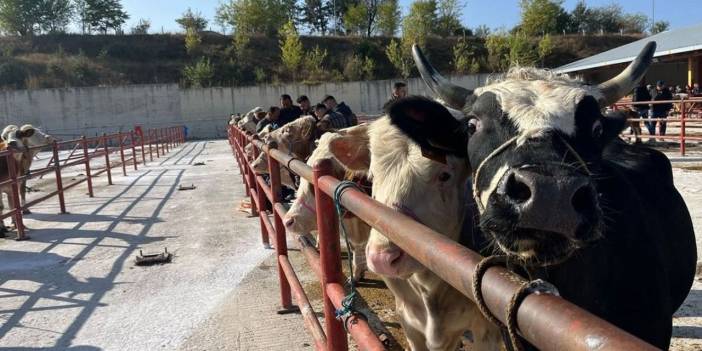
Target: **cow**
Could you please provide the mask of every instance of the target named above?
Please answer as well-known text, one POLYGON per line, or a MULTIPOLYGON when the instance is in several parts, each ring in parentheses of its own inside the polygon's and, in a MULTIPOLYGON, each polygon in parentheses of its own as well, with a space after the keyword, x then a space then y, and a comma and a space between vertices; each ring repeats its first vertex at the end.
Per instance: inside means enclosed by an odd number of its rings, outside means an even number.
MULTIPOLYGON (((14 162, 14 167, 19 177, 22 164, 22 160, 27 154, 27 148, 22 140, 30 131, 24 132, 16 128, 12 128, 12 126, 7 126, 2 132, 2 150, 10 149, 14 152, 12 158, 4 157, 0 157, 0 182, 4 182, 10 180, 9 166, 11 165, 7 162, 14 162)), ((7 197, 11 208, 15 208, 18 204, 15 205, 12 194, 12 188, 13 184, 0 185, 0 193, 4 193, 7 197)), ((5 227, 4 220, 0 220, 0 237, 4 237, 7 232, 7 228, 5 227)), ((0 197, 0 213, 4 213, 4 204, 0 197)))
MULTIPOLYGON (((40 152, 40 147, 52 144, 55 140, 53 137, 36 128, 30 124, 26 124, 21 127, 17 127, 16 125, 10 125, 5 128, 3 132, 3 140, 6 132, 15 131, 13 132, 20 131, 21 138, 24 145, 27 149, 27 152, 21 156, 19 172, 18 175, 27 175, 29 174, 34 157, 40 152)), ((21 202, 23 206, 26 203, 27 179, 23 179, 21 185, 20 190, 21 202)), ((32 212, 28 209, 24 209, 22 213, 27 214, 32 212)))
MULTIPOLYGON (((469 170, 464 159, 448 155, 444 164, 424 157, 420 147, 396 128, 387 116, 368 124, 366 135, 350 134, 342 135, 331 140, 330 149, 336 160, 356 174, 365 174, 372 182, 372 198, 416 220, 455 241, 461 239, 466 193, 456 188, 466 187, 469 170)), ((462 335, 468 330, 472 331, 474 343, 473 350, 499 350, 502 344, 499 329, 486 320, 470 300, 414 259, 376 230, 372 228, 366 248, 366 257, 369 270, 380 275, 395 297, 396 310, 411 350, 455 350, 461 344, 462 335)), ((449 116, 449 111, 437 103, 424 99, 426 108, 438 108, 449 116)), ((408 100, 395 106, 414 105, 415 100, 408 100)), ((435 110, 425 110, 420 107, 417 113, 435 113, 435 110)))
MULTIPOLYGON (((317 226, 315 206, 315 198, 313 186, 302 177, 294 200, 283 220, 287 232, 305 235, 316 231, 317 226)), ((343 220, 347 236, 351 245, 353 260, 353 272, 352 279, 359 282, 367 269, 365 254, 365 249, 371 228, 356 216, 346 216, 343 220)), ((329 159, 333 162, 334 176, 339 179, 360 180, 366 172, 355 174, 346 170, 344 166, 334 159, 330 149, 330 142, 342 135, 357 135, 361 136, 366 134, 367 125, 361 125, 344 129, 336 133, 325 133, 319 140, 318 145, 307 161, 308 165, 313 166, 318 160, 329 159)), ((368 186, 359 181, 361 187, 368 186)))
MULTIPOLYGON (((404 109, 396 105, 391 116, 393 124, 428 152, 439 157, 456 157, 471 165, 473 194, 479 213, 479 227, 492 247, 534 277, 546 279, 556 286, 564 298, 659 348, 667 349, 670 343, 673 314, 686 298, 694 278, 697 253, 691 218, 685 203, 673 184, 671 163, 662 153, 642 146, 625 144, 618 136, 627 124, 624 116, 616 111, 603 116, 603 108, 614 103, 631 91, 646 72, 655 51, 655 43, 651 41, 625 70, 610 80, 597 85, 587 85, 578 80, 546 70, 531 68, 514 68, 504 75, 473 91, 453 85, 435 70, 417 47, 412 48, 421 75, 432 90, 451 106, 464 112, 465 118, 457 120, 443 113, 418 113, 416 105, 404 109)), ((455 211, 437 214, 437 220, 455 218, 455 211)))
MULTIPOLYGON (((311 116, 306 116, 297 119, 269 133, 265 138, 265 142, 270 143, 275 143, 280 151, 287 153, 294 157, 305 161, 311 154, 315 147, 315 141, 317 137, 317 119, 311 116)), ((257 158, 253 161, 252 166, 255 172, 261 174, 268 174, 268 168, 267 155, 261 152, 257 158)), ((292 189, 296 188, 293 178, 285 168, 281 164, 281 182, 288 187, 292 189)))
POLYGON ((258 121, 265 116, 265 111, 260 107, 256 107, 250 111, 240 120, 235 124, 239 127, 245 131, 252 134, 256 133, 256 129, 258 121))

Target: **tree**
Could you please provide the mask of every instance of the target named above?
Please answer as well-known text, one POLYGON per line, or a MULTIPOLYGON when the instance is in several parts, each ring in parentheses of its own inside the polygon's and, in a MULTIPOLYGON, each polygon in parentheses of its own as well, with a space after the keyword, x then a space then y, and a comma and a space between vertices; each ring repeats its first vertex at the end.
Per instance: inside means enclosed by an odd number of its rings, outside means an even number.
POLYGON ((460 19, 463 8, 465 5, 458 0, 438 0, 437 7, 438 16, 436 22, 436 33, 441 36, 444 37, 455 35, 460 35, 465 28, 463 26, 460 19))
POLYGON ((491 34, 491 29, 486 25, 479 25, 479 26, 475 28, 473 32, 476 37, 485 38, 491 34))
POLYGON ((473 46, 468 42, 467 38, 462 37, 453 48, 453 62, 456 73, 463 74, 468 74, 466 73, 474 74, 480 72, 480 64, 476 56, 477 56, 473 46))
POLYGON ((669 30, 670 24, 668 21, 658 21, 653 24, 651 32, 653 34, 655 34, 669 30))
POLYGON ((364 33, 367 26, 367 15, 368 9, 362 1, 357 4, 351 5, 347 10, 344 16, 344 26, 347 32, 350 33, 360 35, 364 33))
POLYGON ((131 34, 138 35, 144 35, 148 34, 149 28, 150 30, 151 22, 147 19, 143 19, 143 18, 139 20, 139 22, 130 30, 131 34))
POLYGON ((503 33, 497 33, 488 36, 486 39, 486 46, 488 50, 488 61, 490 66, 493 71, 504 71, 509 68, 510 58, 510 40, 509 36, 503 33))
POLYGON ((550 55, 553 51, 554 47, 554 44, 550 35, 546 34, 539 42, 538 47, 538 55, 542 62, 542 66, 545 66, 545 58, 550 55))
POLYGON ((39 25, 42 31, 49 33, 55 33, 64 32, 70 22, 73 15, 73 7, 69 0, 41 0, 39 8, 39 17, 40 15, 39 25))
POLYGON ((288 72, 291 72, 294 80, 296 79, 298 69, 303 60, 304 54, 303 47, 296 29, 292 20, 290 20, 280 29, 280 41, 279 41, 281 53, 281 59, 284 66, 288 72))
POLYGON ((570 33, 579 33, 583 31, 587 30, 587 24, 591 15, 589 10, 586 5, 584 0, 579 0, 575 7, 570 13, 568 22, 566 26, 566 31, 570 33))
POLYGON ((119 0, 84 0, 84 9, 82 9, 82 17, 81 21, 87 25, 89 33, 93 28, 107 35, 108 30, 112 29, 116 31, 125 23, 129 16, 123 9, 119 0))
POLYGON ((523 32, 517 32, 511 36, 509 40, 510 50, 509 52, 510 64, 515 65, 528 66, 532 66, 538 61, 538 54, 529 40, 529 37, 523 32))
POLYGON ((193 12, 191 8, 188 8, 182 15, 180 18, 176 19, 176 22, 187 32, 190 28, 197 32, 201 32, 205 30, 209 21, 203 16, 201 12, 193 12))
POLYGON ((394 39, 392 39, 390 43, 386 48, 385 52, 388 59, 391 63, 401 75, 403 78, 407 78, 410 76, 412 67, 411 65, 411 61, 403 47, 399 42, 394 39))
POLYGON ((306 56, 306 60, 304 62, 305 69, 308 76, 315 77, 320 73, 324 71, 324 61, 328 55, 328 53, 326 49, 323 50, 318 47, 320 46, 315 46, 315 48, 306 56))
POLYGON ((398 31, 401 20, 401 14, 397 0, 385 0, 378 6, 378 12, 377 29, 381 35, 388 37, 394 37, 397 31, 398 31))
POLYGON ((199 32, 195 28, 189 27, 191 28, 187 28, 185 38, 185 45, 187 53, 192 55, 200 46, 202 40, 199 32))
POLYGON ((280 0, 228 0, 230 1, 221 3, 217 10, 215 20, 219 25, 233 28, 235 37, 249 36, 254 34, 275 35, 279 29, 287 22, 288 15, 284 13, 285 9, 285 4, 280 0))
POLYGON ((437 22, 437 4, 435 0, 419 0, 412 3, 408 14, 403 20, 403 47, 408 54, 412 44, 416 44, 424 48, 428 36, 434 32, 437 22))
POLYGON ((329 27, 329 19, 332 15, 332 7, 328 0, 304 0, 303 5, 298 9, 301 13, 300 18, 300 22, 307 25, 310 28, 311 32, 315 32, 320 34, 325 35, 329 27))
POLYGON ((0 0, 0 27, 2 31, 8 34, 19 35, 24 36, 33 34, 36 30, 40 21, 42 0, 0 0))
POLYGON ((521 16, 520 30, 529 36, 561 32, 566 27, 568 19, 568 15, 562 7, 563 0, 520 0, 521 16))
POLYGON ((194 64, 186 65, 183 70, 184 82, 186 86, 201 87, 211 86, 214 75, 214 68, 209 59, 209 58, 202 57, 199 61, 194 64))

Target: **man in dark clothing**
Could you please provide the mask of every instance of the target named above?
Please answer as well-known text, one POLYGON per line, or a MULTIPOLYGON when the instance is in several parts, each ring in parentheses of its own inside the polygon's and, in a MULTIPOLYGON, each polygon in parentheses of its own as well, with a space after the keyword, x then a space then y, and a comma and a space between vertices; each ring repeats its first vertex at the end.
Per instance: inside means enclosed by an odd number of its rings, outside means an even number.
MULTIPOLYGON (((642 80, 637 88, 635 89, 633 97, 632 102, 648 102, 652 100, 652 98, 643 80, 642 80)), ((635 104, 637 105, 632 105, 632 109, 638 114, 639 118, 648 118, 650 108, 649 104, 635 104)), ((649 122, 644 122, 650 133, 653 127, 653 134, 655 134, 655 123, 652 128, 649 122)))
POLYGON ((257 123, 256 132, 260 133, 267 125, 272 124, 272 129, 276 129, 280 127, 279 122, 281 111, 279 107, 275 106, 271 106, 266 117, 261 120, 257 123))
POLYGON ((323 104, 319 104, 315 106, 315 115, 319 122, 318 123, 319 128, 324 131, 335 130, 342 129, 350 126, 347 122, 347 120, 344 116, 337 112, 326 109, 328 108, 323 104))
MULTIPOLYGON (((653 96, 653 101, 668 101, 673 99, 672 94, 668 87, 666 87, 663 81, 658 81, 656 87, 656 93, 654 97, 653 96)), ((664 103, 660 104, 652 104, 652 118, 656 118, 663 119, 667 118, 669 112, 673 107, 672 103, 664 103)), ((666 134, 666 121, 660 121, 660 135, 663 136, 666 134)), ((648 132, 655 136, 655 129, 656 121, 652 121, 648 132)))
POLYGON ((338 103, 334 97, 328 94, 322 101, 325 106, 330 110, 339 113, 345 117, 347 121, 347 126, 354 126, 358 124, 358 120, 356 115, 352 111, 344 102, 338 103))
POLYGON ((294 121, 302 115, 302 110, 297 106, 293 105, 291 97, 287 94, 283 94, 280 101, 281 103, 280 115, 278 123, 279 127, 283 126, 290 122, 294 121))
POLYGON ((306 95, 302 95, 296 100, 302 112, 302 116, 309 116, 307 115, 315 116, 314 110, 309 99, 306 95))
POLYGON ((407 96, 408 95, 408 91, 406 83, 402 82, 395 82, 393 86, 392 93, 389 99, 384 106, 388 106, 392 103, 398 100, 407 96))

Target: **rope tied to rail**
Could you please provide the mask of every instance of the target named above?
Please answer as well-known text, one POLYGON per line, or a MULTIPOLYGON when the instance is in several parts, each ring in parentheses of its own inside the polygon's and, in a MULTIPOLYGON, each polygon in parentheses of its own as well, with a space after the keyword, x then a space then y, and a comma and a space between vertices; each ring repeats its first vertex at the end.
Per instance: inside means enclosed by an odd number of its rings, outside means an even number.
POLYGON ((560 296, 557 288, 553 285, 541 279, 536 279, 529 281, 522 281, 521 285, 517 291, 512 297, 505 311, 505 315, 506 325, 496 318, 488 308, 485 302, 482 292, 482 278, 489 268, 496 266, 505 266, 509 263, 508 256, 504 255, 495 255, 487 257, 480 261, 475 271, 473 278, 472 290, 475 297, 477 306, 486 319, 500 328, 505 346, 510 351, 523 351, 524 347, 517 331, 517 314, 519 307, 524 299, 529 295, 533 293, 537 294, 548 294, 560 296))
POLYGON ((353 257, 351 245, 343 219, 347 211, 341 204, 341 197, 346 190, 352 189, 352 188, 363 192, 363 190, 357 183, 347 180, 343 180, 335 189, 333 195, 333 199, 338 218, 343 235, 347 251, 347 260, 349 267, 350 276, 348 282, 350 289, 350 293, 345 296, 341 303, 342 307, 335 311, 336 318, 343 321, 344 328, 348 331, 347 323, 352 315, 361 315, 365 320, 365 316, 355 310, 353 306, 357 295, 357 291, 355 286, 355 282, 353 278, 353 257))

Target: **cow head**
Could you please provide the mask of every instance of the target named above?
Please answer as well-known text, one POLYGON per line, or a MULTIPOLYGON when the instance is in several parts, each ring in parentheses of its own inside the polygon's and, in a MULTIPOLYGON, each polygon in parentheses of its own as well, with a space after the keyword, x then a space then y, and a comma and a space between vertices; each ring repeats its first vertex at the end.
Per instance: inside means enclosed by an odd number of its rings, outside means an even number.
POLYGON ((52 144, 55 140, 52 136, 45 133, 38 128, 36 128, 29 124, 27 124, 19 128, 22 134, 23 141, 28 148, 49 145, 47 144, 52 144))
POLYGON ((21 158, 23 153, 27 151, 27 146, 24 140, 26 137, 30 137, 33 133, 33 130, 29 130, 23 131, 15 125, 10 125, 5 127, 2 133, 2 138, 5 143, 9 149, 15 150, 15 158, 19 161, 21 158))
POLYGON ((434 153, 467 157, 472 167, 474 197, 480 211, 480 225, 500 250, 529 264, 550 265, 566 259, 575 251, 600 237, 604 222, 603 207, 597 187, 597 177, 602 165, 601 159, 604 147, 616 137, 625 125, 625 118, 620 114, 602 115, 602 107, 614 103, 631 90, 644 75, 655 51, 655 43, 649 43, 631 65, 617 77, 598 86, 586 85, 579 81, 544 70, 524 68, 512 69, 502 78, 474 91, 453 86, 433 69, 418 48, 414 48, 414 54, 420 73, 432 90, 451 106, 462 110, 465 116, 460 123, 451 118, 410 114, 391 116, 395 124, 424 148, 434 153))
MULTIPOLYGON (((308 158, 314 149, 315 146, 314 142, 316 130, 316 119, 311 116, 306 116, 289 123, 282 127, 275 130, 265 137, 268 142, 274 142, 277 146, 278 150, 291 155, 299 159, 304 160, 308 158)), ((261 153, 257 159, 252 164, 256 172, 263 173, 267 173, 267 163, 265 153, 261 153)))
MULTIPOLYGON (((297 190, 295 199, 283 220, 287 231, 299 234, 307 234, 317 229, 315 197, 313 185, 305 179, 301 177, 299 186, 297 190)), ((353 138, 367 138, 368 125, 364 124, 353 127, 344 129, 337 132, 324 133, 319 140, 317 147, 312 153, 307 161, 308 165, 312 166, 318 161, 322 159, 331 159, 334 170, 334 176, 340 179, 348 178, 349 175, 363 175, 368 173, 368 164, 360 165, 360 169, 354 172, 350 172, 340 163, 334 157, 332 146, 332 142, 340 137, 353 138)), ((368 150, 366 146, 361 157, 368 159, 368 150)))
MULTIPOLYGON (((465 191, 456 190, 465 186, 469 171, 465 158, 448 155, 444 158, 435 160, 425 157, 422 148, 406 136, 396 127, 392 125, 387 116, 370 124, 367 135, 352 135, 339 137, 332 141, 331 149, 336 159, 353 171, 368 170, 368 178, 372 180, 372 195, 374 199, 414 219, 454 240, 458 239, 464 213, 465 191)), ((407 278, 415 274, 425 272, 426 268, 373 228, 366 249, 366 258, 370 270, 385 277, 398 278, 407 278)), ((454 119, 449 111, 439 103, 423 98, 409 98, 394 104, 388 111, 392 118, 406 118, 410 115, 420 118, 429 118, 454 119)))

